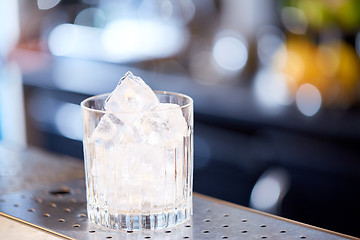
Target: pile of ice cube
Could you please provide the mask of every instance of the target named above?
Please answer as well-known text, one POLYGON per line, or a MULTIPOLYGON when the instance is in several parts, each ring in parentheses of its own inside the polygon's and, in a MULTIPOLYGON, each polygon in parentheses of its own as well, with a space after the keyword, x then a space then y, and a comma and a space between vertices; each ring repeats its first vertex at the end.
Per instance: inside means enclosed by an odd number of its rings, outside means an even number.
POLYGON ((183 200, 186 172, 184 161, 186 148, 185 139, 188 134, 187 123, 178 104, 160 103, 156 95, 142 79, 128 72, 120 81, 116 88, 106 99, 104 109, 108 112, 103 115, 88 141, 94 146, 92 161, 90 165, 93 181, 91 181, 93 192, 97 193, 93 200, 95 204, 121 211, 126 209, 139 210, 153 210, 159 208, 169 207, 183 200))

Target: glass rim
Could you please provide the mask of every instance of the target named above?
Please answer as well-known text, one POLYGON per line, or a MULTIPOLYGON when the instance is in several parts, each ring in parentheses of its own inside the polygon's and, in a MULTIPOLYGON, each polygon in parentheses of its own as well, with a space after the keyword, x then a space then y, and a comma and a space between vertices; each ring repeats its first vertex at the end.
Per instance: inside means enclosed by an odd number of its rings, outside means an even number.
MULTIPOLYGON (((142 111, 141 112, 142 113, 153 112, 170 111, 170 110, 187 108, 193 105, 193 99, 189 96, 185 94, 175 92, 167 91, 156 90, 154 91, 153 91, 156 95, 161 94, 168 95, 172 95, 188 99, 189 101, 188 103, 181 106, 167 109, 150 110, 142 111)), ((140 113, 137 111, 117 112, 105 110, 96 109, 85 106, 86 103, 97 98, 98 98, 112 94, 110 93, 105 93, 103 94, 95 95, 87 98, 83 100, 80 104, 81 108, 90 111, 100 113, 104 113, 102 114, 109 113, 116 114, 120 113, 127 114, 135 114, 140 113)))

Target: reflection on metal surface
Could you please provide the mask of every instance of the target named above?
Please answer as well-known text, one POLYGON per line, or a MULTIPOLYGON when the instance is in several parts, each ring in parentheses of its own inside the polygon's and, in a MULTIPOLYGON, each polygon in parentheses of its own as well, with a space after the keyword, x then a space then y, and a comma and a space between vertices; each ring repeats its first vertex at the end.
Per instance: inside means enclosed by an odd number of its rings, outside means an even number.
POLYGON ((161 230, 136 232, 134 231, 118 231, 104 228, 94 224, 89 221, 86 214, 85 185, 84 179, 76 181, 39 189, 35 191, 22 192, 0 196, 0 211, 24 221, 29 222, 42 228, 65 235, 71 238, 82 239, 108 239, 112 238, 121 239, 240 239, 314 239, 319 240, 324 239, 328 240, 335 239, 357 239, 352 237, 340 234, 299 223, 246 208, 219 200, 195 194, 194 199, 194 215, 191 221, 176 227, 161 230), (71 192, 67 194, 61 194, 59 189, 67 189, 71 192), (51 194, 50 192, 54 193, 59 192, 58 194, 51 194))
POLYGON ((1 225, 0 227, 1 237, 7 239, 20 239, 20 237, 26 236, 26 239, 40 239, 44 240, 67 239, 73 239, 68 237, 50 230, 42 228, 36 225, 22 220, 0 212, 0 221, 1 225), (9 232, 9 229, 16 229, 16 233, 9 232), (6 232, 1 230, 6 228, 6 232), (36 231, 41 230, 43 231, 36 231))
POLYGON ((19 149, 7 147, 0 144, 0 195, 8 193, 41 186, 44 184, 53 184, 59 182, 78 179, 84 176, 83 163, 72 158, 68 157, 61 157, 38 150, 34 149, 19 149))

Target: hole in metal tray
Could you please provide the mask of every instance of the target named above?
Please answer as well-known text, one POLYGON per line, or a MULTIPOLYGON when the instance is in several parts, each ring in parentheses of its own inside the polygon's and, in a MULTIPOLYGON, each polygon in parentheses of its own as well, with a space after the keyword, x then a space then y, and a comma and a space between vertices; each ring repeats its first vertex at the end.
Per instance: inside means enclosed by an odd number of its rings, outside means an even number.
POLYGON ((67 187, 63 187, 59 189, 56 189, 48 192, 52 195, 57 195, 55 196, 61 195, 65 195, 70 194, 70 189, 67 187))
MULTIPOLYGON (((36 220, 46 227, 50 228, 56 225, 45 225, 50 222, 56 222, 57 229, 64 231, 70 230, 72 234, 80 240, 84 232, 97 239, 118 239, 118 237, 107 231, 102 229, 95 229, 88 217, 86 210, 85 188, 79 195, 76 191, 82 191, 71 185, 64 186, 64 184, 54 188, 44 190, 40 193, 39 191, 34 194, 26 192, 26 195, 20 193, 15 196, 1 196, 0 201, 0 209, 8 210, 10 214, 18 214, 22 208, 26 213, 25 217, 36 220)), ((283 225, 272 224, 271 220, 249 213, 237 213, 236 210, 231 211, 223 206, 219 205, 206 204, 206 202, 195 199, 201 203, 197 205, 197 209, 203 216, 194 219, 190 222, 185 223, 175 230, 171 229, 165 229, 155 234, 162 234, 170 239, 175 239, 174 235, 178 235, 182 239, 194 239, 194 236, 201 237, 196 239, 215 239, 213 235, 216 234, 218 239, 238 239, 233 236, 234 228, 241 227, 236 232, 241 234, 242 238, 246 237, 250 239, 273 239, 272 232, 279 234, 283 237, 292 237, 292 239, 308 239, 310 235, 309 230, 302 227, 303 232, 291 230, 299 227, 295 225, 282 222, 283 225), (240 224, 236 225, 228 221, 234 219, 240 224)), ((130 239, 155 239, 152 232, 140 232, 130 231, 113 232, 130 239)))

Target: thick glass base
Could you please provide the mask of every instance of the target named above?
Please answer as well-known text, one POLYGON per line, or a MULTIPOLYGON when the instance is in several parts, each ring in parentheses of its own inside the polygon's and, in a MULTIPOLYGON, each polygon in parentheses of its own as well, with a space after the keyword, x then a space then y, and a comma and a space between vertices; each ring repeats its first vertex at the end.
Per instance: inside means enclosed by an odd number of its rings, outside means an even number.
POLYGON ((152 230, 157 229, 161 229, 183 223, 190 219, 192 212, 192 203, 190 206, 186 206, 181 208, 175 208, 170 210, 159 212, 134 212, 128 213, 111 211, 107 209, 103 209, 98 207, 94 207, 89 205, 87 206, 88 216, 91 221, 99 225, 107 227, 118 230, 122 230, 131 231, 151 229, 152 230))

